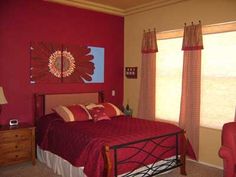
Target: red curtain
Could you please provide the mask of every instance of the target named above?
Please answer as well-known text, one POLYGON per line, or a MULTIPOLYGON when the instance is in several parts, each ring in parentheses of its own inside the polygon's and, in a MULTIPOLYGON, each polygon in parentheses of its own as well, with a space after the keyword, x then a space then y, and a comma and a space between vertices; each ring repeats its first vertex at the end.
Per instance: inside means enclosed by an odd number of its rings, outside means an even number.
POLYGON ((142 50, 141 48, 142 54, 141 77, 140 90, 139 99, 138 112, 138 116, 142 118, 153 120, 155 119, 155 87, 156 67, 156 52, 158 51, 157 47, 156 34, 155 30, 153 31, 144 32, 143 36, 142 45, 142 50))
POLYGON ((203 48, 202 35, 202 31, 201 24, 196 25, 192 25, 188 26, 185 26, 184 31, 184 36, 182 50, 184 50, 183 72, 182 75, 182 89, 181 102, 179 122, 180 127, 186 130, 187 137, 194 150, 196 159, 198 159, 199 149, 199 139, 200 117, 200 101, 201 87, 200 89, 201 83, 201 51, 203 48))

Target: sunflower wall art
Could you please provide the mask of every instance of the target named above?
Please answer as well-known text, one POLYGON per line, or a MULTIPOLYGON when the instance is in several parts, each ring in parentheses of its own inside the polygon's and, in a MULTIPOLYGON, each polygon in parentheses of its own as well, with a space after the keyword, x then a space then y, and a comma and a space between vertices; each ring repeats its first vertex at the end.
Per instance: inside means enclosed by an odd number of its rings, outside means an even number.
POLYGON ((30 71, 30 82, 33 83, 70 83, 74 82, 81 83, 104 83, 104 48, 89 46, 69 45, 48 43, 44 42, 31 42, 30 49, 31 62, 30 71))

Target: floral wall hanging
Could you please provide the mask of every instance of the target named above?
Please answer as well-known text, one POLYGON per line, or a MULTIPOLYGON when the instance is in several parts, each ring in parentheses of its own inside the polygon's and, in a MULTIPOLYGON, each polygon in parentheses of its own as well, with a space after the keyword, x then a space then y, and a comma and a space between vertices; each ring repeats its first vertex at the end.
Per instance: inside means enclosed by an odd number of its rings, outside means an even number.
POLYGON ((87 46, 71 45, 57 44, 42 42, 31 42, 30 49, 31 62, 30 73, 30 83, 57 83, 66 82, 70 83, 74 82, 81 83, 104 83, 104 48, 99 47, 87 46))

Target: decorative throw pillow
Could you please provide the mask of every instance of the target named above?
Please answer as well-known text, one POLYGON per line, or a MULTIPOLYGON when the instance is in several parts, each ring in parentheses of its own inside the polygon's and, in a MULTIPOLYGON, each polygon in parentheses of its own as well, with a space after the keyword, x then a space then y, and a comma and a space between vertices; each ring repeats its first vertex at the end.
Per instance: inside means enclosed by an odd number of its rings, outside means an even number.
POLYGON ((86 108, 89 110, 95 107, 100 107, 98 106, 103 107, 102 105, 93 103, 88 103, 90 104, 86 105, 86 108))
POLYGON ((111 103, 107 102, 106 103, 102 103, 98 104, 91 103, 85 107, 88 109, 91 109, 95 107, 102 107, 104 108, 104 112, 106 113, 108 117, 112 117, 121 115, 125 115, 124 114, 118 107, 111 103))
POLYGON ((71 121, 83 121, 87 120, 92 119, 91 115, 89 113, 85 107, 86 106, 80 105, 76 105, 64 106, 60 105, 54 108, 53 109, 54 113, 55 112, 64 119, 64 121, 68 122, 71 121))
POLYGON ((104 106, 105 112, 109 117, 119 116, 120 115, 124 115, 124 113, 117 107, 113 104, 111 103, 101 103, 102 106, 104 106))
POLYGON ((90 109, 88 109, 89 112, 93 118, 94 121, 96 122, 102 120, 110 120, 110 119, 105 112, 104 108, 100 106, 96 106, 98 107, 94 107, 90 109))
POLYGON ((82 105, 78 104, 80 105, 75 105, 67 106, 67 107, 72 113, 74 117, 74 121, 82 121, 90 119, 92 119, 92 118, 88 111, 84 105, 82 105))

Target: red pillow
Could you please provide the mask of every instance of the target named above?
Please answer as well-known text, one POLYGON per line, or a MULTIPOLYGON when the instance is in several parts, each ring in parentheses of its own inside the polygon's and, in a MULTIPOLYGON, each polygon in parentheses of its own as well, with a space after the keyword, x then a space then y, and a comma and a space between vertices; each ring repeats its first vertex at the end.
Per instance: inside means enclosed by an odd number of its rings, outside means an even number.
POLYGON ((117 107, 111 103, 103 103, 99 104, 102 105, 104 107, 105 111, 106 114, 110 117, 119 116, 120 115, 124 115, 122 111, 117 107))
POLYGON ((59 105, 61 106, 58 106, 54 108, 53 107, 53 112, 54 111, 62 117, 66 122, 73 121, 83 121, 87 120, 92 119, 91 115, 89 113, 85 107, 86 106, 81 105, 77 105, 65 106, 59 105))
POLYGON ((110 120, 110 119, 106 113, 105 114, 105 109, 103 107, 99 106, 98 107, 94 107, 90 109, 88 109, 88 110, 92 117, 95 122, 102 120, 110 120))
POLYGON ((72 113, 74 117, 74 121, 83 121, 88 120, 92 117, 89 115, 89 113, 84 106, 80 105, 70 105, 72 106, 67 106, 67 107, 72 113))

